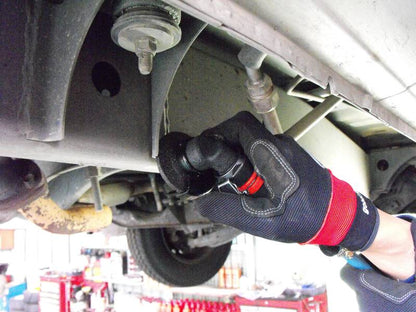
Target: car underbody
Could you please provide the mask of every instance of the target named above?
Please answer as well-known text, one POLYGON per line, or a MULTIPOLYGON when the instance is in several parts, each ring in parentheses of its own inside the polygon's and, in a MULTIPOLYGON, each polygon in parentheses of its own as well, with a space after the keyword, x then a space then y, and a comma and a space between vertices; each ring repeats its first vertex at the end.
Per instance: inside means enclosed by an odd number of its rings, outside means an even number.
MULTIPOLYGON (((128 238, 138 260, 152 276, 167 284, 192 285, 203 282, 218 270, 229 251, 229 243, 239 232, 231 228, 211 223, 194 209, 191 196, 179 193, 162 180, 155 158, 163 152, 159 147, 159 138, 168 132, 177 131, 194 136, 243 110, 259 112, 247 99, 246 81, 255 55, 268 56, 256 61, 275 86, 278 118, 284 131, 296 137, 301 145, 320 162, 374 201, 379 208, 389 213, 416 212, 416 75, 415 42, 410 40, 416 29, 414 16, 415 4, 409 0, 402 0, 397 3, 348 1, 239 1, 169 0, 165 3, 150 0, 92 1, 39 1, 4 1, 1 5, 1 54, 2 82, 0 86, 0 162, 2 193, 0 206, 2 223, 19 214, 48 231, 65 234, 99 230, 112 222, 129 229, 128 238), (127 17, 140 18, 145 15, 147 23, 133 26, 162 30, 172 37, 182 35, 173 47, 153 55, 150 70, 143 67, 150 48, 142 46, 135 56, 113 38, 127 17), (186 272, 207 267, 206 274, 194 281, 186 272), (173 260, 162 265, 156 262, 169 250, 173 260), (157 242, 162 246, 150 256, 146 251, 157 242), (242 49, 249 49, 245 59, 238 55, 242 49), (151 71, 150 75, 141 75, 137 69, 138 55, 140 72, 151 71), (165 270, 183 272, 173 276, 165 270)), ((257 117, 267 121, 264 112, 257 117)))

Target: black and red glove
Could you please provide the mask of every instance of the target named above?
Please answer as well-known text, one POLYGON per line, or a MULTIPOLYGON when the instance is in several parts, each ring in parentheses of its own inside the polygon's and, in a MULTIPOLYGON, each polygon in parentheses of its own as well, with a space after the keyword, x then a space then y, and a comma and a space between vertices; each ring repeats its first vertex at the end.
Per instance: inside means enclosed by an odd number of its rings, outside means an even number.
POLYGON ((242 112, 214 128, 205 131, 202 135, 218 137, 236 149, 242 149, 264 182, 266 190, 264 197, 256 197, 244 194, 236 194, 217 192, 212 192, 199 198, 195 202, 201 214, 215 222, 223 223, 260 237, 285 242, 295 242, 307 244, 318 244, 328 246, 341 246, 353 251, 364 250, 372 243, 377 232, 379 219, 377 210, 370 200, 358 193, 355 193, 349 184, 336 178, 331 172, 320 165, 291 138, 284 135, 273 136, 254 116, 247 112, 242 112))

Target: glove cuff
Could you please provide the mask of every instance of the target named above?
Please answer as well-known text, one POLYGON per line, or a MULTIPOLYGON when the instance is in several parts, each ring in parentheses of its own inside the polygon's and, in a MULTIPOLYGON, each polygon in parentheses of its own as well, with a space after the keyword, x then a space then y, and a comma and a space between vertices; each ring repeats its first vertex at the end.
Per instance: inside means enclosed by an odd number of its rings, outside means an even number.
POLYGON ((374 240, 378 231, 379 225, 379 215, 377 209, 372 202, 372 201, 367 198, 358 192, 356 195, 357 201, 357 205, 356 214, 353 222, 347 234, 343 240, 339 245, 351 251, 363 251, 370 247, 374 240))
POLYGON ((303 244, 317 244, 329 246, 335 246, 340 244, 347 235, 355 220, 357 208, 357 197, 351 186, 347 183, 338 179, 330 172, 331 182, 331 188, 332 192, 327 211, 321 227, 315 235, 311 239, 303 244))
POLYGON ((316 244, 328 246, 340 246, 352 251, 364 250, 368 248, 374 240, 378 230, 379 220, 379 216, 376 208, 371 201, 359 193, 355 193, 351 186, 344 181, 337 179, 330 171, 332 189, 332 193, 325 218, 321 227, 315 235, 308 241, 303 244, 316 244))

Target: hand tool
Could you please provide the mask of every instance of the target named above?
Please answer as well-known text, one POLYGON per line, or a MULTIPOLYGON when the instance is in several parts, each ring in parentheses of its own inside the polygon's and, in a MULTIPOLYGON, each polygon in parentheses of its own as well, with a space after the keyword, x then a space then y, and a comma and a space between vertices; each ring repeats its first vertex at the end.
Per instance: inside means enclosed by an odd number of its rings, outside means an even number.
POLYGON ((267 194, 263 179, 257 174, 249 160, 238 148, 229 146, 220 138, 213 136, 208 136, 202 135, 195 137, 191 137, 183 133, 177 132, 171 132, 160 139, 160 153, 157 159, 158 167, 163 178, 169 186, 181 193, 196 196, 204 194, 216 188, 222 192, 234 192, 238 194, 246 194, 256 196, 266 196, 267 194))

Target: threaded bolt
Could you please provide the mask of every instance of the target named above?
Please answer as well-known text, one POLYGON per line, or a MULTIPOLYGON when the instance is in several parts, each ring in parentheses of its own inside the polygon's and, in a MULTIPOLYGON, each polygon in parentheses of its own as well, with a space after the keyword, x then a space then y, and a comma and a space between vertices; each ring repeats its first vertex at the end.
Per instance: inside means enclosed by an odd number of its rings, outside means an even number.
POLYGON ((136 54, 138 58, 138 69, 142 75, 147 75, 151 73, 153 66, 153 58, 156 52, 157 47, 155 39, 150 37, 144 37, 137 40, 136 45, 136 54))
POLYGON ((138 66, 139 72, 143 75, 147 75, 151 73, 153 65, 153 58, 154 54, 150 52, 146 51, 142 51, 138 53, 137 52, 138 60, 138 66))

